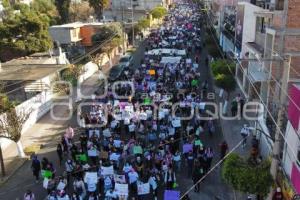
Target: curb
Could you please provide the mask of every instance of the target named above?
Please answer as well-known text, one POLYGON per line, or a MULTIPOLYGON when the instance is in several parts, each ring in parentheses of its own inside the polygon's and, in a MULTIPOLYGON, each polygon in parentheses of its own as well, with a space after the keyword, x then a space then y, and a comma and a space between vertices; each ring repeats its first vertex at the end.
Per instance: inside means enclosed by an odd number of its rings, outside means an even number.
POLYGON ((4 185, 16 172, 24 166, 27 161, 29 161, 29 157, 24 157, 26 158, 21 158, 22 160, 18 166, 16 167, 15 168, 12 172, 11 170, 11 173, 3 178, 0 179, 0 186, 4 185))

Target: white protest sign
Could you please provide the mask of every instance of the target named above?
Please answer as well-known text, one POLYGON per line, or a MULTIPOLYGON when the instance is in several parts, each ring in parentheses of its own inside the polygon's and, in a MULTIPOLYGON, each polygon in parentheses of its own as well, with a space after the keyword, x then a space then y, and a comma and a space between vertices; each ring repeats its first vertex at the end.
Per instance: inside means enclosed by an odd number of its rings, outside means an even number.
POLYGON ((138 195, 140 195, 149 194, 150 192, 150 184, 148 183, 144 183, 146 184, 139 184, 138 187, 138 195))
POLYGON ((130 123, 130 119, 128 118, 124 118, 124 123, 125 125, 129 125, 130 123))
POLYGON ((119 140, 114 140, 114 145, 117 149, 118 148, 121 146, 121 142, 123 141, 119 140))
POLYGON ((159 118, 160 120, 164 118, 165 117, 165 113, 163 111, 159 111, 159 118))
POLYGON ((115 153, 112 153, 110 156, 110 160, 117 161, 119 160, 120 155, 115 153))
POLYGON ((172 126, 175 128, 181 127, 181 123, 180 119, 175 119, 173 120, 172 121, 172 126))
POLYGON ((202 111, 203 110, 205 109, 205 105, 207 105, 203 102, 202 102, 200 104, 199 102, 199 107, 202 111))
POLYGON ((120 175, 114 174, 114 181, 117 183, 126 183, 126 180, 125 175, 120 175))
POLYGON ((97 157, 98 156, 98 152, 97 149, 93 148, 91 149, 89 149, 88 152, 88 156, 91 157, 97 157))
POLYGON ((102 170, 102 175, 105 175, 103 176, 108 175, 113 175, 114 173, 114 171, 113 166, 107 167, 102 166, 101 168, 102 170))
POLYGON ((43 188, 47 189, 48 187, 49 179, 45 178, 44 177, 43 184, 43 188))
POLYGON ((66 185, 64 182, 59 182, 59 184, 57 186, 57 190, 60 190, 61 191, 62 189, 63 191, 66 185))
POLYGON ((134 132, 136 127, 136 125, 134 124, 132 124, 128 126, 129 130, 129 132, 134 132))
POLYGON ((220 99, 223 95, 224 91, 222 88, 219 93, 219 94, 220 99))
POLYGON ((128 184, 122 184, 116 183, 115 186, 115 191, 117 195, 123 195, 128 196, 128 184))
POLYGON ((92 183, 97 184, 98 180, 97 172, 86 172, 84 178, 84 182, 87 183, 94 184, 92 183))
POLYGON ((140 113, 139 116, 140 120, 147 120, 147 114, 144 112, 140 113))
POLYGON ((98 137, 99 139, 100 135, 100 131, 98 130, 89 130, 89 137, 93 136, 94 135, 98 137))
POLYGON ((106 137, 111 137, 111 134, 109 129, 106 129, 103 131, 103 135, 106 137))

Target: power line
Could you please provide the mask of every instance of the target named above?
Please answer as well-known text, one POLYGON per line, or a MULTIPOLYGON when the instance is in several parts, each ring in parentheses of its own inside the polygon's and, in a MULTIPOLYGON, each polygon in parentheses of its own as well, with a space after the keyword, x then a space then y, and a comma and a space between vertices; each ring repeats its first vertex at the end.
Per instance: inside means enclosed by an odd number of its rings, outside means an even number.
MULTIPOLYGON (((249 78, 247 75, 247 77, 249 82, 252 86, 254 90, 258 96, 261 102, 264 106, 269 114, 271 119, 274 123, 276 127, 279 131, 280 134, 283 138, 286 143, 288 148, 291 150, 293 155, 296 160, 298 159, 296 154, 294 153, 293 149, 288 142, 287 142, 281 129, 278 125, 272 114, 262 99, 262 98, 252 82, 249 78)), ((225 59, 224 53, 222 51, 218 45, 218 43, 216 41, 214 35, 213 37, 215 43, 216 43, 219 50, 223 58, 225 59)), ((230 72, 233 76, 235 76, 227 62, 226 64, 230 72)), ((213 27, 211 21, 210 23, 211 29, 209 29, 212 35, 213 35, 213 32, 211 31, 212 27, 213 27)), ((239 65, 242 70, 243 72, 244 70, 240 63, 238 62, 239 65)), ((210 21, 209 15, 208 18, 210 21)), ((233 60, 232 58, 231 60, 233 60)))

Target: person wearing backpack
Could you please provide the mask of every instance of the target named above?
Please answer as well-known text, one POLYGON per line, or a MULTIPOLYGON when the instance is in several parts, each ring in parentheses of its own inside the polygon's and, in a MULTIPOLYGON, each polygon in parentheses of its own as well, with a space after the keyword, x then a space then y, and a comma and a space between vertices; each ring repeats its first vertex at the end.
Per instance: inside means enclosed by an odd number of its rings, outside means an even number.
POLYGON ((27 190, 25 194, 24 195, 24 200, 35 200, 35 196, 32 192, 31 190, 27 190))

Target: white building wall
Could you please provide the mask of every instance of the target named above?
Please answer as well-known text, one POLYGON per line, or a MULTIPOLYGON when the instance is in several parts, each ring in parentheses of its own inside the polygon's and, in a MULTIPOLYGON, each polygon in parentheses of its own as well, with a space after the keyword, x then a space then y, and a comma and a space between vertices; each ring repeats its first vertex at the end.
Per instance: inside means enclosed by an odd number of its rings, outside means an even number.
POLYGON ((296 160, 295 156, 297 155, 297 151, 299 148, 300 144, 299 135, 297 135, 297 134, 289 121, 288 122, 285 135, 285 140, 283 158, 283 166, 285 171, 289 177, 291 176, 292 166, 293 162, 296 162, 296 160))
MULTIPOLYGON (((249 50, 246 46, 245 44, 249 42, 253 42, 255 41, 256 23, 256 16, 254 13, 258 11, 263 11, 264 9, 254 5, 247 2, 240 2, 237 4, 242 5, 244 5, 244 13, 243 32, 242 47, 241 52, 241 56, 244 56, 246 52, 250 51, 249 50)), ((262 46, 265 44, 261 44, 262 46)))

